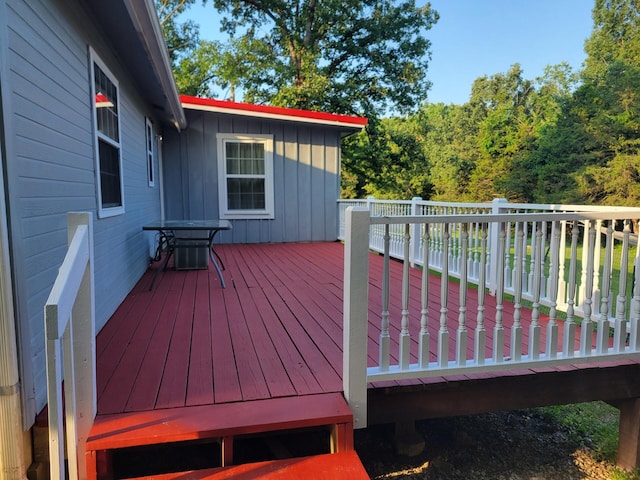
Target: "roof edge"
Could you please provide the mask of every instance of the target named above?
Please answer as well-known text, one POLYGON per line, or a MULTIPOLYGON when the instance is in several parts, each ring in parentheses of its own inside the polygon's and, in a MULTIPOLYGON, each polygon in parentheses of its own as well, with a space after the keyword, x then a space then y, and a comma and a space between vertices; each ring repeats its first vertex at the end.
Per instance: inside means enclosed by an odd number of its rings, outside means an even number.
POLYGON ((185 95, 179 95, 183 108, 221 113, 274 119, 335 126, 359 130, 363 129, 368 123, 367 118, 328 113, 281 107, 277 107, 197 97, 185 95))
POLYGON ((140 38, 148 52, 150 61, 164 92, 173 122, 177 129, 184 129, 187 125, 186 117, 179 96, 167 48, 154 5, 152 0, 122 0, 133 23, 140 34, 140 38))

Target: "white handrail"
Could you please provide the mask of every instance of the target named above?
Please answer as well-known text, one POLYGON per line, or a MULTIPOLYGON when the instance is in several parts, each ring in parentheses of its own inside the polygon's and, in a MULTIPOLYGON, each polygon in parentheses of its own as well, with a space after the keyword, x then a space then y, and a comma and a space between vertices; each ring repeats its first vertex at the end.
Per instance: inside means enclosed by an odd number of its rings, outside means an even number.
POLYGON ((86 478, 84 446, 96 413, 95 352, 95 321, 93 271, 93 245, 92 218, 90 213, 68 213, 69 248, 44 308, 45 324, 50 464, 50 477, 55 480, 65 478, 65 443, 64 432, 66 431, 69 476, 73 479, 86 478), (64 420, 62 389, 63 379, 65 392, 64 399, 64 420))
POLYGON ((366 426, 366 394, 362 393, 368 382, 422 378, 437 376, 600 361, 637 357, 640 353, 639 331, 640 313, 640 260, 637 242, 631 242, 629 219, 639 218, 638 209, 602 209, 578 212, 451 214, 416 216, 372 216, 370 207, 349 207, 345 212, 345 339, 344 377, 346 398, 352 405, 358 429, 366 426), (383 232, 382 310, 372 324, 380 324, 380 356, 366 352, 369 318, 374 310, 368 303, 369 267, 368 253, 378 229, 383 232), (401 288, 390 288, 389 258, 394 245, 403 248, 399 257, 404 263, 401 288), (440 265, 440 298, 434 302, 427 294, 429 270, 435 262, 440 265), (467 311, 467 280, 476 275, 479 288, 477 312, 467 311), (484 274, 494 272, 495 308, 490 312, 484 303, 484 292, 488 287, 484 274), (454 312, 448 297, 450 274, 460 278, 460 298, 454 312), (421 286, 411 285, 406 269, 410 263, 423 264, 421 286), (493 319, 493 355, 485 358, 486 319, 493 319), (423 231, 415 241, 420 243, 421 260, 412 257, 408 234, 423 231), (627 287, 628 265, 632 247, 635 258, 633 293, 627 287), (438 325, 436 346, 428 351, 428 324, 438 325), (616 268, 620 273, 619 290, 613 293, 610 278, 616 268), (530 301, 530 320, 522 321, 522 299, 530 301), (366 375, 359 374, 370 358, 380 358, 380 364, 366 368, 366 375), (409 302, 406 295, 421 288, 420 301, 409 302), (622 252, 614 266, 612 252, 615 241, 622 252), (513 310, 505 309, 505 294, 513 295, 513 310), (559 310, 567 311, 567 321, 558 321, 559 310), (617 233, 613 227, 620 220, 625 228, 617 233), (496 237, 487 240, 486 232, 497 232, 496 237), (610 327, 614 330, 613 345, 609 339, 610 327), (581 237, 582 255, 579 259, 578 243, 581 237), (597 346, 593 348, 593 332, 597 335, 597 346), (564 267, 568 248, 569 268, 564 267), (396 291, 395 298, 389 298, 389 290, 396 291), (575 322, 577 317, 583 317, 579 326, 575 322), (408 356, 419 361, 407 362, 408 356))

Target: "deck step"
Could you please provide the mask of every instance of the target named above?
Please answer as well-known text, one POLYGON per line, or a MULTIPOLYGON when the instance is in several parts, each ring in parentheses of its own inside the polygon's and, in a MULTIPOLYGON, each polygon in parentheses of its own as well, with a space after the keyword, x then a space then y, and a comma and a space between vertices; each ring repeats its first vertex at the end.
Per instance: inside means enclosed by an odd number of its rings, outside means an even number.
POLYGON ((225 467, 132 478, 127 480, 220 480, 233 478, 271 480, 369 480, 368 475, 355 451, 339 453, 261 462, 225 467))
POLYGON ((280 398, 214 405, 207 405, 97 416, 86 444, 87 474, 90 479, 112 477, 113 451, 126 448, 210 439, 220 440, 220 449, 221 466, 233 466, 233 449, 234 439, 239 436, 329 426, 330 430, 330 452, 353 451, 353 415, 341 393, 325 394, 280 398))

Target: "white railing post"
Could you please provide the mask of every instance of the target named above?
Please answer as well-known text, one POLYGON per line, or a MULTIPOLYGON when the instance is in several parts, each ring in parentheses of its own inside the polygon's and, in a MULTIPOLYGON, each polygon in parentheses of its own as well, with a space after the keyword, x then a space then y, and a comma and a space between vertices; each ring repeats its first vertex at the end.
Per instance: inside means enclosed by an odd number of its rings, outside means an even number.
MULTIPOLYGON (((489 237, 488 241, 489 247, 489 256, 486 268, 491 265, 498 265, 498 253, 500 241, 499 239, 500 233, 500 226, 497 222, 490 225, 489 237)), ((487 286, 491 295, 495 295, 498 285, 498 278, 499 276, 496 268, 489 267, 487 278, 487 286)), ((504 208, 508 203, 506 199, 502 198, 497 198, 493 200, 492 207, 492 214, 497 214, 504 213, 504 208)))
POLYGON ((367 427, 367 358, 368 316, 369 250, 369 212, 367 208, 351 207, 346 210, 345 229, 345 238, 343 318, 344 322, 343 335, 343 383, 344 395, 350 406, 354 416, 354 428, 363 428, 367 427))
POLYGON ((69 235, 69 243, 72 239, 71 230, 75 232, 80 225, 88 225, 89 262, 84 272, 73 309, 72 318, 74 337, 73 344, 74 352, 76 387, 76 421, 78 436, 78 449, 80 453, 78 463, 81 478, 85 477, 86 468, 85 463, 85 444, 87 439, 97 411, 96 358, 96 348, 94 271, 94 250, 92 214, 87 212, 72 212, 68 214, 69 235))
POLYGON ((45 324, 47 372, 47 385, 49 412, 50 475, 52 479, 65 478, 64 451, 64 432, 67 431, 68 469, 71 478, 85 478, 86 472, 84 446, 96 413, 95 352, 95 316, 93 278, 93 238, 91 213, 69 213, 68 218, 69 248, 44 308, 45 324), (65 424, 63 424, 62 389, 63 378, 65 387, 65 424))

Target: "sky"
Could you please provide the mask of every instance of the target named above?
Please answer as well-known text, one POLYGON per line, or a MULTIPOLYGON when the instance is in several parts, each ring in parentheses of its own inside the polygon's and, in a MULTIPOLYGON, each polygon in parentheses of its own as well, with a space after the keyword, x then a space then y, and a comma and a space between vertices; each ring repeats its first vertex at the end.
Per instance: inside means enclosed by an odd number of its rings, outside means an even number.
MULTIPOLYGON (((591 13, 595 0, 431 0, 431 5, 440 15, 439 21, 425 35, 432 42, 431 53, 427 76, 432 83, 427 100, 431 103, 462 104, 469 100, 472 83, 478 77, 506 72, 515 63, 520 63, 525 78, 532 80, 542 75, 547 65, 555 65, 565 61, 575 70, 580 69, 585 58, 584 42, 590 35, 593 27, 591 13)), ((186 15, 200 25, 201 39, 225 41, 220 32, 220 20, 210 3, 204 8, 197 2, 186 15)), ((425 4, 418 0, 417 5, 425 4)))

